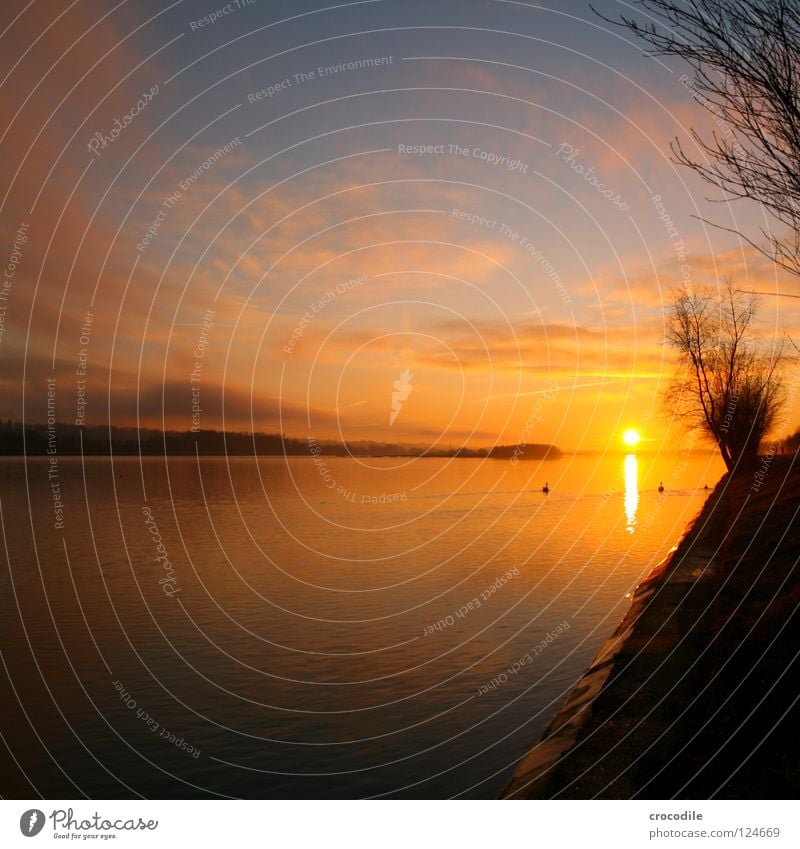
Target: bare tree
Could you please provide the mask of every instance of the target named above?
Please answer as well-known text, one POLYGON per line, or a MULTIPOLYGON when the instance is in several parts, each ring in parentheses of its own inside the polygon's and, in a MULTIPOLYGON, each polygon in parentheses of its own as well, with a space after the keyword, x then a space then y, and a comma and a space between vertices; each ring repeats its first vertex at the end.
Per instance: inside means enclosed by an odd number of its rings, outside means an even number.
POLYGON ((757 454, 760 443, 774 424, 784 399, 781 369, 784 358, 784 341, 765 346, 754 336, 753 327, 757 312, 757 302, 753 293, 736 290, 729 279, 719 292, 711 287, 685 289, 675 293, 667 327, 667 339, 681 356, 683 366, 670 389, 669 398, 673 412, 686 418, 691 427, 697 427, 715 442, 729 471, 757 454))
POLYGON ((713 116, 717 127, 706 139, 692 129, 692 135, 701 155, 696 157, 676 140, 672 146, 674 157, 733 199, 749 198, 762 204, 788 230, 779 236, 762 229, 760 242, 740 233, 745 240, 787 270, 800 275, 800 2, 793 0, 637 0, 647 22, 623 16, 617 21, 607 21, 622 25, 652 48, 651 55, 676 56, 688 62, 695 79, 682 78, 696 100, 713 116))

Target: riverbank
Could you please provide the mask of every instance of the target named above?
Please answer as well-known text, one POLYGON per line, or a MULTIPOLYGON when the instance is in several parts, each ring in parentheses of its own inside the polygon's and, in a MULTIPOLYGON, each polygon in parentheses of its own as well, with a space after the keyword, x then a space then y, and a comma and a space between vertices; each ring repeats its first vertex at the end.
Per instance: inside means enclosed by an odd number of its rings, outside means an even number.
POLYGON ((634 592, 630 610, 584 674, 539 741, 518 766, 503 798, 795 798, 800 790, 800 546, 800 464, 797 457, 778 457, 720 481, 677 546, 634 592))

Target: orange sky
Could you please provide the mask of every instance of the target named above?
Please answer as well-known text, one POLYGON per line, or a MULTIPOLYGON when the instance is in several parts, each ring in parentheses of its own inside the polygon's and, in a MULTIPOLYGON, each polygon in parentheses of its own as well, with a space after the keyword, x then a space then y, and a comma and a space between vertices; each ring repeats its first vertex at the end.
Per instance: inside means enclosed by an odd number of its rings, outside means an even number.
MULTIPOLYGON (((567 449, 603 449, 627 426, 642 428, 646 447, 677 446, 681 431, 663 411, 661 395, 674 361, 663 341, 664 306, 683 277, 709 284, 729 275, 764 292, 800 293, 800 285, 731 235, 705 226, 694 215, 755 231, 765 222, 756 207, 707 203, 711 190, 669 161, 668 141, 693 126, 713 127, 670 70, 600 28, 583 3, 569 7, 586 22, 560 14, 508 8, 498 19, 445 2, 407 12, 372 7, 275 24, 285 4, 241 10, 201 32, 190 27, 196 12, 143 1, 115 12, 90 1, 69 8, 52 1, 20 14, 3 38, 6 82, 0 90, 7 127, 2 140, 4 265, 12 255, 19 225, 28 224, 8 293, 1 344, 2 417, 44 419, 47 377, 56 376, 58 419, 75 421, 80 389, 88 422, 282 431, 295 436, 474 445, 527 441, 553 442, 567 449), (372 57, 391 57, 380 66, 309 75, 311 70, 372 57), (155 86, 158 93, 131 117, 138 100, 155 86), (94 154, 88 146, 97 133, 110 141, 94 154), (289 79, 272 97, 252 95, 289 79), (392 425, 393 391, 403 395, 392 425), (409 369, 405 391, 393 385, 409 369), (112 140, 115 120, 128 124, 112 140), (92 332, 81 340, 89 312, 92 332)), ((797 301, 765 295, 761 307, 766 332, 798 326, 797 301)), ((800 423, 800 411, 791 405, 783 424, 788 431, 800 423)))

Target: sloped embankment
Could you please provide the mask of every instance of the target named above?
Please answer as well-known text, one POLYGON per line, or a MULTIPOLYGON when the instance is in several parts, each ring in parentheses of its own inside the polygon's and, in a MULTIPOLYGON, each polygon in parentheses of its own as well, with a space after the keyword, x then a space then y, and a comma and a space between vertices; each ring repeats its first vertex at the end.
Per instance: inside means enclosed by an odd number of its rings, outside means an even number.
POLYGON ((631 609, 585 673, 537 745, 519 765, 504 798, 796 798, 800 790, 800 460, 776 456, 761 479, 756 476, 761 466, 721 480, 677 547, 635 591, 631 609))

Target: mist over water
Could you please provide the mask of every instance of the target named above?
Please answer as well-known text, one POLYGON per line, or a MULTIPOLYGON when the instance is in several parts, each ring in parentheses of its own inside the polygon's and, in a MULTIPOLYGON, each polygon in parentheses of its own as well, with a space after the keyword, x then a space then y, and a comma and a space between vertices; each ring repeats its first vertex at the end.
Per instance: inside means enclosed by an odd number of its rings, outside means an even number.
POLYGON ((39 793, 53 797, 192 796, 202 794, 243 797, 496 796, 627 608, 630 590, 667 554, 724 470, 712 455, 621 455, 514 464, 507 460, 380 458, 178 458, 58 460, 65 527, 57 529, 47 460, 3 459, 0 491, 8 569, 3 571, 4 637, 20 650, 7 661, 17 688, 6 693, 27 760, 21 763, 39 793))

